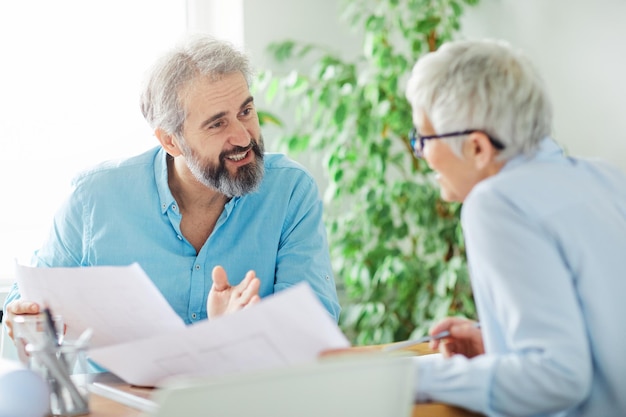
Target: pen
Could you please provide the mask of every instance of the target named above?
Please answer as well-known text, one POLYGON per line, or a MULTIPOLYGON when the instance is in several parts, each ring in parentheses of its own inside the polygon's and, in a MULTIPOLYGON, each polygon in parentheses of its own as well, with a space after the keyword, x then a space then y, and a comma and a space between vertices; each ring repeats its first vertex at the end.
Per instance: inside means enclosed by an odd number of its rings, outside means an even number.
MULTIPOLYGON (((88 405, 87 401, 81 394, 71 378, 69 367, 61 349, 60 339, 57 334, 52 314, 49 307, 45 305, 43 312, 46 322, 47 337, 41 346, 31 346, 33 351, 50 373, 52 377, 50 380, 51 388, 55 395, 61 395, 60 387, 65 387, 68 391, 70 397, 77 409, 82 410, 88 410, 88 405)), ((62 413, 65 413, 66 402, 59 400, 62 413)))
MULTIPOLYGON (((424 336, 417 339, 408 340, 403 342, 395 343, 384 347, 381 351, 388 352, 395 351, 414 346, 415 345, 445 338, 450 336, 450 332, 447 330, 431 336, 431 335, 424 336)), ((480 322, 475 322, 472 326, 476 328, 480 328, 480 322)))
POLYGON ((55 346, 60 346, 59 339, 53 319, 52 314, 47 304, 43 310, 46 321, 48 334, 50 338, 54 343, 55 346))
MULTIPOLYGON (((43 346, 39 347, 29 344, 26 349, 32 354, 35 354, 50 374, 53 385, 51 387, 58 396, 61 385, 67 389, 71 399, 75 404, 77 409, 88 409, 88 402, 81 394, 71 378, 68 370, 64 369, 57 356, 57 349, 48 343, 43 346)), ((65 407, 65 402, 62 402, 61 407, 65 407)))

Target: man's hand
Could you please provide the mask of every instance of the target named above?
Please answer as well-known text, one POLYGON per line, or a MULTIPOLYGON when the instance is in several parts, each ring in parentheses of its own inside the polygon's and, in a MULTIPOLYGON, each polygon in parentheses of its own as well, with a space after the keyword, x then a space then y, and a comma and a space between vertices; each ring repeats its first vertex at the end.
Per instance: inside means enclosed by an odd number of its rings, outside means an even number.
POLYGON ((213 284, 208 296, 207 303, 207 314, 210 320, 226 313, 230 313, 241 309, 248 305, 251 305, 260 301, 259 291, 260 285, 260 280, 256 276, 254 271, 249 271, 246 275, 243 281, 234 287, 229 284, 226 272, 221 266, 216 266, 212 272, 213 284))
POLYGON ((8 304, 4 315, 3 320, 7 328, 7 333, 12 340, 14 337, 13 324, 13 320, 14 316, 18 315, 31 314, 38 314, 40 311, 40 306, 36 303, 29 301, 19 299, 13 301, 8 304))
POLYGON ((429 334, 433 335, 448 330, 451 336, 438 340, 433 340, 429 343, 431 349, 440 351, 444 357, 449 357, 457 354, 461 354, 469 358, 475 357, 484 353, 484 348, 481 330, 476 326, 474 321, 462 318, 455 318, 451 317, 443 320, 435 325, 430 329, 429 334))

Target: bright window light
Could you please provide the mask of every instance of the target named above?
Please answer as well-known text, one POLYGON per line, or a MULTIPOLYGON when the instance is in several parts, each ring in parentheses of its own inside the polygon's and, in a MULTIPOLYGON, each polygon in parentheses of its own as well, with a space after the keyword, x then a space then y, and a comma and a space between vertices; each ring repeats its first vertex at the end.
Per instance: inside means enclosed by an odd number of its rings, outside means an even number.
POLYGON ((118 0, 96 1, 71 0, 0 1, 0 51, 2 66, 0 70, 0 135, 3 151, 0 155, 0 174, 5 201, 0 209, 0 284, 5 285, 13 281, 15 259, 28 264, 33 251, 40 246, 50 227, 53 215, 70 190, 70 179, 81 170, 103 160, 131 156, 158 144, 139 111, 139 92, 144 73, 158 55, 179 40, 186 30, 186 3, 180 0, 118 0))

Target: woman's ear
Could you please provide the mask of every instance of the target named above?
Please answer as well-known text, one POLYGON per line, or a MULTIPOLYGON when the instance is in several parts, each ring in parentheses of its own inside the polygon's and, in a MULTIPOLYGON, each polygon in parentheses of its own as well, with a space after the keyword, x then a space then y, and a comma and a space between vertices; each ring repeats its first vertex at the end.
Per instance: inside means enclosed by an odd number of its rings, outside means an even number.
POLYGON ((159 141, 164 150, 173 157, 176 157, 182 154, 178 146, 175 136, 166 132, 160 128, 155 129, 155 135, 159 141))
POLYGON ((482 170, 491 165, 496 159, 498 152, 485 133, 476 131, 470 134, 468 140, 466 140, 466 156, 470 158, 477 170, 482 170))

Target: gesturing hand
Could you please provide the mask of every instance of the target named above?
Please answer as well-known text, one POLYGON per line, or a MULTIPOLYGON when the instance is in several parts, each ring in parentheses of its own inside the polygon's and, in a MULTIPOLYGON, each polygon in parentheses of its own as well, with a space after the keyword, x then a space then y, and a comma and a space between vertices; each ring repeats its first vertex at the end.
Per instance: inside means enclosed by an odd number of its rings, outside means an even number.
POLYGON ((260 285, 260 281, 253 270, 248 272, 242 282, 235 286, 230 286, 225 269, 220 266, 216 266, 212 272, 213 285, 208 295, 207 304, 207 314, 210 320, 223 314, 233 312, 260 301, 260 297, 258 293, 260 285))
POLYGON ((475 326, 475 322, 467 319, 450 317, 443 320, 432 327, 429 332, 432 335, 448 330, 451 336, 438 340, 433 340, 429 343, 431 349, 440 351, 444 357, 449 357, 457 354, 461 354, 469 358, 477 356, 484 353, 484 348, 481 330, 475 326))

